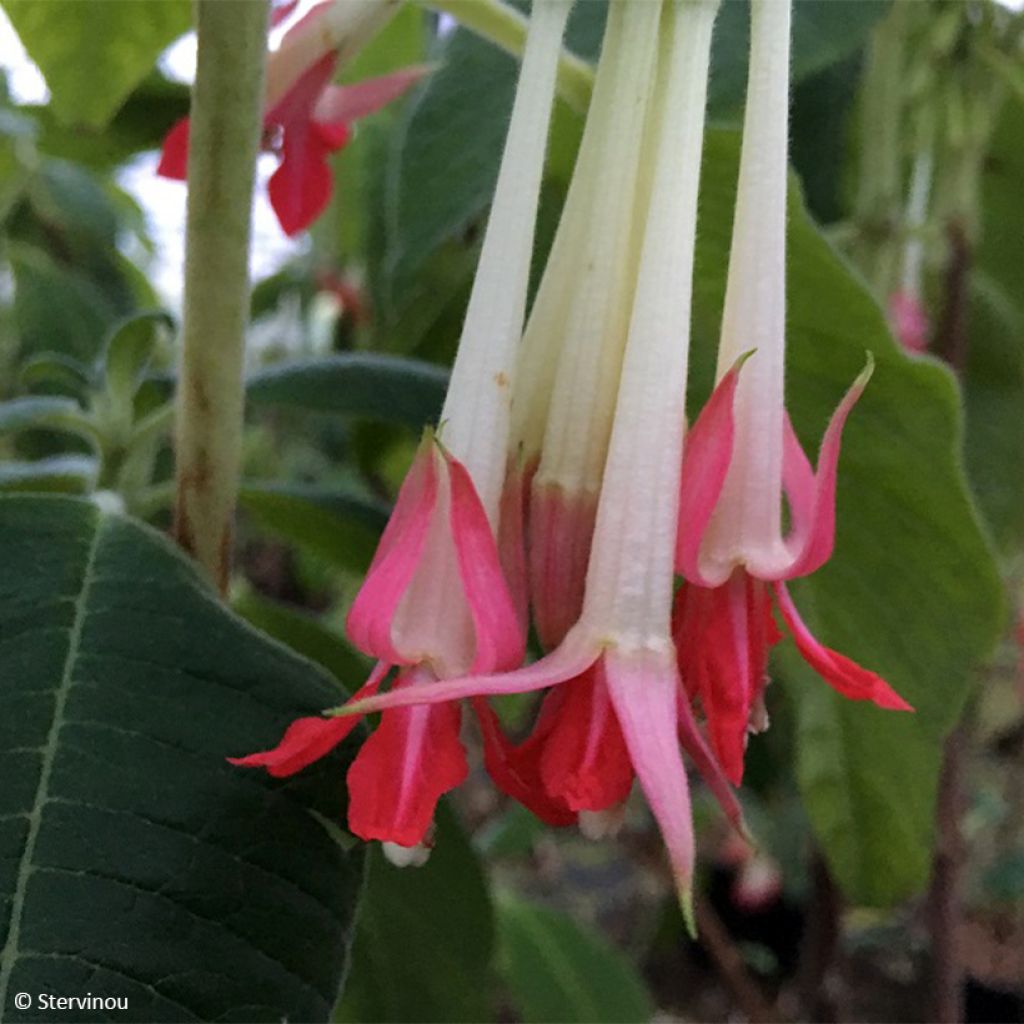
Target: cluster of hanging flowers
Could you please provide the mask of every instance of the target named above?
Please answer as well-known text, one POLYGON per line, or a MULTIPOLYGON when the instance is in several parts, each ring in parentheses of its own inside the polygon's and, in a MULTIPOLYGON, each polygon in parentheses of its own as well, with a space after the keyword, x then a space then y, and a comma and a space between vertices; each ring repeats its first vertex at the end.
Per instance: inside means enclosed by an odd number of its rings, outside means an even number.
POLYGON ((870 374, 870 365, 842 399, 825 433, 816 471, 797 441, 784 409, 785 248, 790 0, 754 0, 746 118, 716 389, 688 432, 685 407, 695 234, 710 48, 717 0, 612 3, 579 156, 553 247, 524 330, 526 298, 537 206, 562 35, 571 0, 535 0, 503 161, 440 428, 424 438, 347 622, 350 641, 378 661, 369 679, 345 706, 293 722, 276 748, 235 760, 286 777, 336 747, 367 712, 383 714, 349 770, 349 828, 363 839, 383 840, 392 856, 411 863, 426 855, 436 801, 468 774, 460 737, 462 700, 468 700, 482 734, 485 765, 497 786, 553 825, 577 824, 591 836, 613 828, 636 777, 662 833, 685 912, 689 913, 694 847, 685 753, 736 825, 742 818, 731 784, 740 784, 747 735, 762 728, 768 651, 782 637, 772 613, 773 601, 805 660, 842 695, 896 709, 909 707, 880 677, 820 644, 802 622, 785 581, 813 572, 831 556, 840 433, 870 374), (545 690, 531 735, 516 745, 504 736, 489 698, 545 690), (530 620, 546 653, 524 666, 530 620))

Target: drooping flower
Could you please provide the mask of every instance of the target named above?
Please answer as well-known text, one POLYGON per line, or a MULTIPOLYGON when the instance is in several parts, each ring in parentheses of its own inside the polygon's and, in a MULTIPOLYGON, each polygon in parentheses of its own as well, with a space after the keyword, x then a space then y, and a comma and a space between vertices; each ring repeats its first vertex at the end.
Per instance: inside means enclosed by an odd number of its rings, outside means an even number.
POLYGON ((888 299, 888 315, 893 332, 898 340, 907 351, 917 353, 926 351, 928 347, 929 321, 926 310, 919 296, 911 291, 903 289, 893 293, 888 299))
MULTIPOLYGON (((327 157, 350 141, 352 122, 373 113, 399 97, 426 74, 424 67, 412 67, 343 87, 330 84, 339 63, 339 51, 328 45, 339 38, 337 31, 329 31, 334 5, 329 2, 316 6, 287 33, 280 48, 268 56, 268 102, 264 120, 264 148, 280 157, 280 164, 268 182, 269 199, 285 234, 294 235, 308 227, 329 203, 333 181, 327 157), (312 53, 312 61, 292 79, 298 58, 312 53), (288 81, 288 87, 274 96, 283 82, 288 81)), ((189 118, 180 119, 167 134, 157 171, 161 176, 184 181, 187 175, 189 118)), ((376 8, 366 7, 369 13, 379 17, 376 8)))
MULTIPOLYGON (((357 697, 372 695, 395 669, 392 694, 414 698, 454 676, 508 670, 523 662, 525 636, 500 566, 495 536, 508 440, 510 393, 516 351, 522 333, 536 213, 562 34, 570 5, 569 0, 541 0, 534 5, 506 146, 480 259, 442 417, 443 442, 428 432, 407 476, 364 583, 350 609, 347 626, 352 643, 379 662, 357 697)), ((461 782, 468 770, 459 737, 461 713, 459 704, 423 705, 389 709, 349 770, 349 827, 362 838, 383 840, 393 856, 414 860, 426 841, 438 797, 461 782)), ((239 759, 236 763, 265 767, 273 774, 292 774, 340 743, 356 723, 356 718, 312 718, 293 723, 276 749, 239 759)), ((547 804, 507 761, 505 742, 490 707, 482 700, 473 703, 481 721, 488 767, 542 816, 563 822, 563 810, 547 804)))
POLYGON ((790 0, 752 3, 751 55, 738 190, 718 364, 720 382, 690 434, 683 464, 676 569, 686 580, 675 599, 674 626, 681 673, 689 695, 703 709, 713 749, 733 783, 741 782, 746 735, 767 725, 763 701, 768 650, 781 638, 771 614, 772 597, 807 662, 843 695, 895 709, 910 708, 882 678, 820 644, 803 624, 784 581, 814 572, 831 556, 834 540, 836 479, 842 428, 871 374, 871 364, 845 395, 826 430, 816 473, 800 446, 784 409, 785 301, 785 258, 790 0), (789 507, 789 531, 783 532, 783 495, 789 507), (739 364, 750 350, 754 351, 740 372, 739 364))
MULTIPOLYGON (((518 752, 523 778, 539 777, 548 794, 569 808, 599 813, 613 811, 628 790, 628 781, 635 772, 664 837, 683 906, 692 927, 690 896, 694 847, 687 778, 680 747, 688 749, 733 818, 739 819, 738 807, 696 725, 680 682, 670 628, 676 525, 683 437, 696 208, 711 35, 716 3, 672 0, 662 10, 660 50, 652 104, 645 120, 644 152, 651 169, 648 203, 640 212, 642 232, 635 289, 609 447, 598 504, 581 614, 556 648, 531 666, 502 674, 474 674, 411 691, 387 693, 338 709, 342 715, 426 702, 434 706, 463 697, 515 693, 550 688, 534 733, 518 752)), ((609 18, 640 19, 652 5, 626 4, 612 6, 609 18)))
POLYGON ((523 338, 513 401, 506 502, 502 518, 502 555, 524 611, 528 593, 538 637, 547 650, 557 645, 579 615, 635 285, 639 232, 648 184, 642 172, 643 129, 657 53, 660 4, 612 4, 581 145, 557 231, 523 338))

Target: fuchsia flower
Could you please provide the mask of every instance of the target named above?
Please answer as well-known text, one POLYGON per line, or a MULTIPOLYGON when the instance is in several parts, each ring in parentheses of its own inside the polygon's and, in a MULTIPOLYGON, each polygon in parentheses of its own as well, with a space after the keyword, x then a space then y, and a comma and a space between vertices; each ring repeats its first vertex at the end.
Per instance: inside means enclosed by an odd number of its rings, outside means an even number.
POLYGON ((918 353, 926 351, 928 347, 929 323, 927 313, 919 297, 914 292, 903 289, 891 294, 888 301, 888 313, 893 332, 898 340, 907 351, 918 353))
MULTIPOLYGON (((696 725, 680 681, 670 629, 676 523, 683 438, 696 206, 711 34, 715 3, 666 4, 661 14, 662 47, 654 87, 645 117, 645 144, 653 177, 636 195, 642 232, 633 303, 607 458, 597 510, 581 613, 554 651, 528 667, 497 675, 472 674, 409 692, 393 692, 350 704, 341 714, 400 707, 412 701, 436 704, 461 698, 515 693, 554 687, 545 700, 534 735, 509 755, 523 778, 541 781, 547 795, 570 811, 591 812, 590 824, 604 825, 626 795, 635 772, 664 837, 684 910, 692 927, 690 897, 694 852, 689 792, 680 746, 688 750, 733 819, 740 819, 737 804, 696 725)), ((610 8, 606 44, 620 33, 633 50, 645 37, 652 46, 660 24, 658 5, 617 3, 610 8)))
POLYGON ((768 649, 781 638, 771 614, 772 596, 802 655, 838 692, 850 698, 870 700, 883 708, 910 709, 882 678, 818 643, 801 619, 783 581, 815 572, 831 555, 834 539, 836 478, 842 427, 870 377, 871 363, 841 401, 824 436, 816 473, 802 450, 784 409, 785 293, 785 240, 790 2, 752 4, 752 48, 737 201, 718 364, 721 382, 689 435, 682 476, 676 570, 687 580, 675 598, 674 629, 681 671, 689 696, 703 709, 713 749, 733 783, 741 781, 746 735, 766 725, 763 700, 768 649), (790 510, 790 531, 782 532, 783 494, 790 510), (756 350, 740 372, 744 351, 756 350))
MULTIPOLYGON (((264 120, 264 147, 280 157, 280 164, 268 182, 270 202, 286 235, 295 235, 309 226, 327 205, 332 191, 332 176, 327 158, 350 140, 352 122, 379 110, 402 95, 427 72, 424 67, 412 67, 345 87, 330 84, 339 63, 339 53, 330 45, 338 36, 327 31, 333 6, 329 1, 315 7, 287 33, 280 49, 268 57, 268 79, 280 86, 286 63, 290 73, 299 58, 313 52, 313 59, 275 100, 271 94, 264 120), (322 33, 310 34, 320 25, 322 33), (275 75, 275 62, 282 66, 275 75)), ((189 118, 177 121, 166 137, 157 172, 164 177, 185 181, 187 174, 189 118)))
MULTIPOLYGON (((443 443, 427 434, 403 485, 365 581, 352 606, 347 623, 351 641, 379 663, 355 699, 370 697, 394 671, 391 694, 411 703, 452 676, 508 670, 523 662, 525 634, 500 566, 494 535, 506 456, 513 359, 522 333, 536 212, 561 39, 570 4, 552 0, 534 6, 507 143, 464 328, 442 417, 443 443)), ((361 838, 383 840, 392 855, 414 860, 428 839, 437 798, 461 782, 468 768, 459 738, 461 712, 458 704, 423 704, 389 709, 349 769, 349 826, 361 838)), ((293 723, 276 749, 238 759, 235 764, 266 767, 273 775, 290 775, 330 751, 354 728, 357 718, 305 718, 293 723)), ((549 820, 564 821, 564 814, 538 794, 507 757, 508 746, 486 701, 474 701, 484 739, 488 767, 507 789, 549 820)))

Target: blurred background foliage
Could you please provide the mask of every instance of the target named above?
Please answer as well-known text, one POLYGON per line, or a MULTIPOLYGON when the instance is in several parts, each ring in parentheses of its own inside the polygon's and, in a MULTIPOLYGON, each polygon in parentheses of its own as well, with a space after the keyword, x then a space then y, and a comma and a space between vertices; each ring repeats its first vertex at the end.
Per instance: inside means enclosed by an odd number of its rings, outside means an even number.
MULTIPOLYGON (((771 731, 753 742, 742 800, 759 846, 738 847, 699 790, 697 805, 702 868, 698 945, 686 939, 645 809, 631 802, 620 838, 596 844, 547 830, 476 777, 448 803, 428 866, 400 872, 372 850, 339 1021, 609 1021, 754 1019, 928 1019, 931 938, 926 890, 934 866, 936 785, 956 721, 963 800, 952 806, 965 887, 956 927, 966 959, 967 1020, 1024 1020, 1024 688, 1018 620, 1024 567, 1024 61, 1021 15, 991 3, 799 1, 795 12, 788 403, 798 433, 815 449, 831 408, 872 351, 878 368, 844 442, 836 558, 800 590, 800 602, 822 638, 882 672, 918 709, 910 718, 839 701, 783 647, 770 693, 771 731), (884 310, 909 277, 930 319, 929 354, 907 354, 892 336, 884 310), (907 198, 923 165, 929 177, 924 208, 907 198)), ((232 605, 243 618, 354 688, 368 667, 343 638, 343 615, 367 566, 422 427, 439 413, 504 139, 518 65, 495 46, 416 5, 406 6, 342 74, 349 81, 428 60, 435 70, 409 97, 366 120, 334 160, 335 198, 308 237, 255 282, 250 339, 249 414, 232 605)), ((10 0, 3 7, 50 89, 46 103, 20 104, 0 85, 0 491, 81 495, 97 493, 160 530, 168 525, 177 298, 154 283, 153 212, 125 189, 123 173, 187 111, 188 93, 156 60, 189 26, 189 4, 10 0)), ((693 412, 708 392, 728 251, 746 61, 747 4, 724 3, 716 31, 695 290, 693 412)), ((582 116, 558 102, 543 192, 535 278, 554 233, 582 129, 582 116)), ((605 4, 588 0, 573 11, 567 45, 588 60, 598 54, 605 4)), ((512 729, 529 723, 532 703, 513 699, 501 711, 512 729)))

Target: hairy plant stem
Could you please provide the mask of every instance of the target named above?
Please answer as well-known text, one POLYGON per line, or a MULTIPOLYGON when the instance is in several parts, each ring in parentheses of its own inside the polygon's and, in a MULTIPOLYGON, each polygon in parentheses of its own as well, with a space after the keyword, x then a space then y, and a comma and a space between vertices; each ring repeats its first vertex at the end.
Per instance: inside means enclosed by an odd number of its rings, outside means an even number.
POLYGON ((176 414, 176 484, 174 534, 179 544, 194 556, 224 594, 229 578, 233 520, 239 479, 244 405, 243 380, 244 335, 249 303, 248 261, 252 196, 262 117, 268 2, 225 3, 220 0, 196 0, 198 51, 190 127, 183 332, 176 414))
MULTIPOLYGON (((522 55, 526 41, 527 19, 522 13, 501 0, 418 0, 425 6, 453 17, 466 28, 517 57, 522 55)), ((593 86, 594 70, 588 62, 564 49, 557 71, 557 92, 578 113, 585 113, 588 107, 593 86)))

